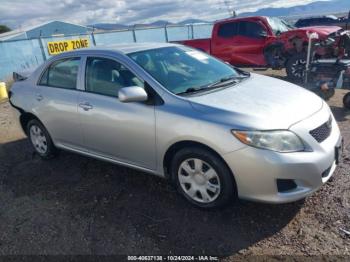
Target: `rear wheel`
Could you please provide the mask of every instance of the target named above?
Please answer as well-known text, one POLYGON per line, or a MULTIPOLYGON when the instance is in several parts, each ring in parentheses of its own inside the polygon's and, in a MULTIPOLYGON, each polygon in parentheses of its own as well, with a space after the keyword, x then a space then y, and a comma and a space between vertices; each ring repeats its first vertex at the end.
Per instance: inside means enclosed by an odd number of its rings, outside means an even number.
POLYGON ((307 57, 305 53, 297 53, 290 57, 287 62, 286 67, 287 76, 289 80, 296 83, 300 83, 304 81, 305 77, 306 69, 306 63, 307 57))
POLYGON ((172 179, 174 179, 179 192, 190 202, 198 207, 205 208, 213 208, 223 206, 229 203, 236 193, 236 189, 233 177, 230 171, 224 162, 217 156, 208 150, 194 147, 182 149, 176 153, 172 161, 171 170, 172 179))
POLYGON ((350 109, 350 92, 346 94, 343 98, 343 103, 345 108, 350 109))
POLYGON ((27 133, 29 137, 31 143, 34 149, 39 156, 44 159, 49 159, 55 156, 57 151, 48 132, 44 126, 38 121, 38 120, 34 119, 28 122, 27 127, 27 133))

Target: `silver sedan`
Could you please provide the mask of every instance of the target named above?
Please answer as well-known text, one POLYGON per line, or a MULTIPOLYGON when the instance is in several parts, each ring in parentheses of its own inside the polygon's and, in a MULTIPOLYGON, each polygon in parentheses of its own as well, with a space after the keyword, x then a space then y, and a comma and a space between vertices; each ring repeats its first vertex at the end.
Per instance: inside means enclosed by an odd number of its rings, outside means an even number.
POLYGON ((129 44, 100 49, 87 49, 61 54, 48 60, 28 77, 22 76, 14 84, 10 93, 10 100, 18 115, 20 123, 38 155, 46 159, 55 156, 57 149, 64 149, 88 156, 138 169, 167 178, 175 184, 181 194, 192 203, 203 208, 217 207, 228 203, 236 197, 262 202, 279 203, 294 201, 305 197, 319 188, 332 176, 337 164, 342 138, 337 124, 327 104, 312 93, 290 83, 264 76, 248 73, 232 67, 202 52, 176 44, 129 44))

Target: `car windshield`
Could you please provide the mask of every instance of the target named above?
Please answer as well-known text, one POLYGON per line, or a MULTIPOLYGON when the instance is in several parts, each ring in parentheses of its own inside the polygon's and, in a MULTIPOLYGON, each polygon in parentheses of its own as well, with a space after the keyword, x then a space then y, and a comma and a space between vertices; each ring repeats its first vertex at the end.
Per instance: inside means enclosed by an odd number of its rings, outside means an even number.
POLYGON ((281 19, 276 17, 267 17, 268 22, 270 25, 274 34, 278 34, 289 31, 289 30, 294 29, 296 28, 284 20, 281 19))
POLYGON ((179 46, 171 46, 173 47, 168 47, 143 51, 129 54, 130 57, 167 89, 172 93, 179 94, 198 92, 211 88, 219 83, 225 82, 231 79, 239 78, 241 74, 232 67, 202 52, 187 47, 179 46))

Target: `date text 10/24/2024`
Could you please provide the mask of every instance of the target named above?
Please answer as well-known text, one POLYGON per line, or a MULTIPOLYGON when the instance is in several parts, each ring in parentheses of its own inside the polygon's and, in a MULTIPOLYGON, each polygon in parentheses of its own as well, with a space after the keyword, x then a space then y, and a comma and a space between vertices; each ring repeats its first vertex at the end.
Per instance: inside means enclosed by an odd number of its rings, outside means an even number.
POLYGON ((195 256, 180 256, 172 255, 169 255, 165 256, 129 256, 127 257, 128 261, 217 261, 220 259, 216 256, 209 256, 205 255, 195 256))

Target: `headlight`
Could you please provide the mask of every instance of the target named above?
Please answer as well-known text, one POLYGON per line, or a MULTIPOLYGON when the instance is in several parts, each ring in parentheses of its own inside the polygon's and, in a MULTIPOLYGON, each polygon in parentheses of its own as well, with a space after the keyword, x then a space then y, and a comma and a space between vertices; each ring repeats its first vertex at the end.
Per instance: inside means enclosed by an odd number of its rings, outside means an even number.
POLYGON ((255 147, 280 152, 291 152, 304 151, 305 147, 303 143, 299 137, 294 133, 290 131, 285 130, 267 131, 242 131, 232 130, 233 135, 239 140, 243 143, 255 147))

